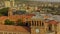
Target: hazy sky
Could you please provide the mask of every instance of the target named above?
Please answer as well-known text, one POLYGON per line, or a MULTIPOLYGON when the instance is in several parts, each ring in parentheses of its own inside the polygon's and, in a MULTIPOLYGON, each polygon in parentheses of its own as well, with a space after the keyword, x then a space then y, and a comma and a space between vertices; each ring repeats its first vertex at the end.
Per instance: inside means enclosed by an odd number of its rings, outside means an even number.
POLYGON ((30 0, 33 1, 43 1, 54 2, 60 2, 60 0, 30 0))
POLYGON ((51 2, 60 2, 60 0, 22 0, 25 1, 40 1, 51 2))

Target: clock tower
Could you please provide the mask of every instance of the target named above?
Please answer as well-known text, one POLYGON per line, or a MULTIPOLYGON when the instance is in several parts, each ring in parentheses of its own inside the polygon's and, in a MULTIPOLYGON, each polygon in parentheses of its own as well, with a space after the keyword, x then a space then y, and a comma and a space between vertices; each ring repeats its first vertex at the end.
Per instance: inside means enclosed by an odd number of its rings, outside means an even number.
POLYGON ((31 26, 31 34, 45 34, 47 29, 47 23, 44 22, 40 20, 37 20, 33 19, 35 20, 30 20, 31 26))

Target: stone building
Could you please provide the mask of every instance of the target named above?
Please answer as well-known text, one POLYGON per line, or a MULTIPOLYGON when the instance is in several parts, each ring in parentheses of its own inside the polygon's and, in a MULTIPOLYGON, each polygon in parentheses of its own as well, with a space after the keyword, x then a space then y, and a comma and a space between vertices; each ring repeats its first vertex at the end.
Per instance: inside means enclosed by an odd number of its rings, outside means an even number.
MULTIPOLYGON (((59 26, 60 23, 54 20, 48 20, 50 21, 46 20, 36 19, 30 19, 32 18, 28 19, 25 21, 26 26, 18 26, 10 25, 6 25, 0 24, 0 26, 3 26, 1 27, 0 28, 0 33, 3 34, 3 33, 6 34, 6 33, 11 34, 15 33, 16 34, 26 34, 24 33, 29 34, 60 34, 60 27, 59 29, 60 25, 59 26)), ((4 19, 6 18, 1 18, 4 19)), ((10 19, 11 19, 11 18, 10 17, 10 19)), ((13 19, 12 18, 12 20, 13 20, 13 19)))
POLYGON ((30 34, 30 32, 29 32, 27 27, 23 26, 25 27, 21 26, 18 26, 8 25, 0 25, 1 29, 0 27, 0 34, 30 34))
POLYGON ((59 29, 59 25, 58 24, 60 23, 54 20, 48 20, 50 21, 43 20, 37 19, 39 20, 35 19, 30 19, 28 20, 27 21, 29 27, 30 25, 31 30, 31 34, 59 34, 59 30, 57 29, 59 29))
MULTIPOLYGON (((13 15, 12 11, 13 11, 13 8, 9 8, 8 16, 2 16, 0 17, 0 34, 60 34, 60 23, 58 21, 55 21, 55 20, 47 20, 48 17, 43 18, 42 16, 36 16, 36 17, 34 17, 35 15, 32 14, 27 14, 27 15, 26 14, 23 14, 23 15, 13 15), (18 19, 22 19, 26 26, 24 27, 24 26, 12 26, 12 25, 4 25, 4 22, 6 19, 10 19, 11 21, 17 21, 18 19), (1 25, 2 24, 2 25, 1 25), (28 26, 28 27, 27 27, 28 26)), ((8 5, 5 6, 10 7, 10 2, 5 3, 8 4, 8 5), (9 4, 8 3, 9 3, 9 4)), ((11 3, 12 5, 11 6, 14 6, 14 1, 13 4, 11 3)), ((33 9, 32 7, 31 9, 33 9)))
POLYGON ((6 25, 0 24, 0 26, 2 26, 2 27, 0 27, 0 32, 2 32, 2 29, 5 34, 8 31, 8 33, 10 33, 10 31, 12 31, 12 33, 11 34, 12 34, 13 32, 16 33, 17 32, 21 34, 25 34, 26 33, 26 34, 60 34, 60 23, 58 21, 55 21, 55 20, 48 20, 46 19, 44 20, 44 19, 42 19, 41 17, 39 18, 38 16, 37 18, 32 18, 31 14, 30 16, 22 15, 19 16, 19 15, 8 16, 7 18, 6 16, 2 16, 0 17, 0 23, 3 23, 4 22, 4 20, 9 19, 13 21, 15 21, 18 20, 19 18, 25 18, 25 19, 22 20, 25 22, 26 25, 26 27, 24 27, 22 26, 20 27, 20 26, 16 26, 16 28, 17 30, 14 30, 15 29, 15 26, 11 26, 11 25, 9 26, 9 25, 6 26, 6 25), (27 33, 25 32, 25 30, 27 30, 27 33), (27 27, 28 25, 29 27, 27 27), (27 28, 29 29, 27 30, 27 28), (16 32, 14 32, 14 31, 16 31, 16 32), (26 19, 26 18, 28 18, 26 19), (10 28, 12 28, 10 29, 10 28), (18 28, 20 28, 18 29, 18 28), (22 16, 23 16, 23 17, 22 16), (25 21, 24 20, 25 20, 25 21), (21 28, 22 27, 22 28, 21 28), (27 27, 27 28, 26 28, 27 27), (13 31, 14 30, 14 31, 13 31), (19 32, 18 31, 19 31, 19 32), (22 31, 22 32, 21 32, 22 31), (24 31, 24 32, 23 31, 24 31), (24 32, 25 32, 25 33, 24 32))

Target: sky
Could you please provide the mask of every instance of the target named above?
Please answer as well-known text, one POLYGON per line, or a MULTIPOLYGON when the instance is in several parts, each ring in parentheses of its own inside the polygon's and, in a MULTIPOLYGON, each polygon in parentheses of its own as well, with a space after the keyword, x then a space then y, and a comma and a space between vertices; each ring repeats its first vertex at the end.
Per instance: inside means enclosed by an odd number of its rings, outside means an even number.
POLYGON ((60 2, 60 0, 22 0, 25 1, 38 1, 49 2, 60 2))
MULTIPOLYGON (((60 2, 60 0, 33 0, 34 1, 44 1, 47 2, 45 1, 52 2, 60 2)), ((32 0, 31 0, 31 1, 32 1, 32 0)))

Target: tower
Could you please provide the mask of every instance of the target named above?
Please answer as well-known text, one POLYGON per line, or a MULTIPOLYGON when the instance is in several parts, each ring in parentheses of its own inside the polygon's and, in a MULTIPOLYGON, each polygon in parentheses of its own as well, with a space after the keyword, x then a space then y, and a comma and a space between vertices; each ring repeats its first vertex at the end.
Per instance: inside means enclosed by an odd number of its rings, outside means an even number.
POLYGON ((8 16, 12 16, 13 15, 12 10, 12 8, 9 8, 8 11, 8 16))
POLYGON ((11 7, 15 7, 14 6, 15 1, 14 0, 10 0, 10 3, 11 7))
POLYGON ((14 2, 15 4, 14 0, 7 1, 7 0, 5 2, 5 7, 14 7, 14 2))
POLYGON ((11 7, 10 2, 11 1, 5 1, 5 7, 11 7))
POLYGON ((10 0, 9 3, 10 1, 10 6, 8 12, 8 16, 12 16, 13 15, 12 11, 13 11, 14 4, 14 0, 10 0))

